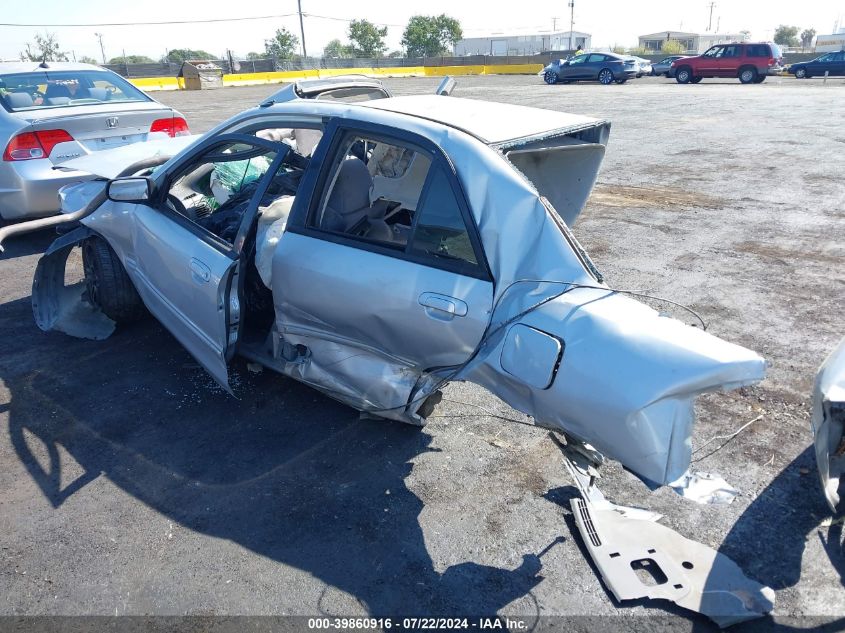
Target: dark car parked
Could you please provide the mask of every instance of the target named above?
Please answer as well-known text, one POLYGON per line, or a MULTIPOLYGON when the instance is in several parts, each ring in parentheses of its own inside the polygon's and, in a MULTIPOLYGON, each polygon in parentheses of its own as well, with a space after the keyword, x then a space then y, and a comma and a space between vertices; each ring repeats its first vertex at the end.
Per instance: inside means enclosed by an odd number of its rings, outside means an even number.
POLYGON ((789 72, 797 78, 809 78, 819 76, 825 76, 826 72, 829 76, 845 76, 845 50, 841 51, 828 53, 809 61, 792 64, 789 68, 789 72))
POLYGON ((628 79, 636 76, 639 71, 635 60, 611 53, 587 53, 572 57, 567 60, 558 60, 554 61, 543 69, 543 78, 547 84, 566 83, 577 81, 597 81, 606 85, 613 83, 625 83, 628 79))
POLYGON ((651 76, 664 76, 668 78, 674 77, 674 70, 672 67, 673 62, 686 58, 682 55, 672 55, 652 64, 652 69, 651 76))

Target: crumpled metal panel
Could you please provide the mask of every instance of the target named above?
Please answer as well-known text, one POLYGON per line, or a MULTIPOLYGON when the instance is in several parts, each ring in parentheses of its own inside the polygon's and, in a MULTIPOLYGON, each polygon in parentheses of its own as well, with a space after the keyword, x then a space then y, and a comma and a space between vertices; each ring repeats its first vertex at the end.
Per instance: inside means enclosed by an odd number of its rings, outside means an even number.
POLYGON ((667 317, 633 299, 604 290, 574 289, 522 317, 518 322, 561 339, 566 347, 552 386, 546 390, 533 389, 504 370, 499 361, 504 338, 503 331, 492 337, 459 377, 482 385, 517 409, 535 417, 537 424, 562 431, 590 444, 645 479, 665 485, 684 475, 691 459, 691 435, 694 418, 693 401, 701 393, 753 383, 764 377, 765 361, 755 353, 667 317))
POLYGON ((56 330, 78 338, 101 340, 109 337, 115 328, 115 323, 86 299, 87 290, 84 281, 65 286, 65 272, 67 260, 73 248, 94 234, 91 230, 83 226, 67 233, 53 242, 38 262, 32 288, 32 308, 37 326, 44 331, 56 330))
POLYGON ((748 578, 733 560, 705 545, 688 539, 669 528, 637 516, 626 516, 612 509, 596 509, 587 501, 577 498, 571 500, 572 511, 581 536, 604 582, 619 601, 645 598, 670 600, 682 607, 704 614, 722 627, 763 616, 774 608, 775 595, 772 589, 748 578))
POLYGON ((816 378, 813 395, 812 422, 817 465, 825 498, 832 511, 836 512, 840 501, 839 490, 840 479, 845 471, 845 337, 820 368, 816 378))

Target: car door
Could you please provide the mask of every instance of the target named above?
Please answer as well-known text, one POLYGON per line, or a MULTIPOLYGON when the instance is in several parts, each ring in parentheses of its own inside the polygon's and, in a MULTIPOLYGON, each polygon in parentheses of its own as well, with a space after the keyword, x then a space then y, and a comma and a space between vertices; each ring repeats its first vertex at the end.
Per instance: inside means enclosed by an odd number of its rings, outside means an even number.
POLYGON ((251 222, 268 179, 287 152, 287 146, 244 135, 222 135, 206 143, 174 165, 156 181, 156 190, 150 204, 136 204, 132 214, 131 256, 125 258, 126 268, 148 309, 218 382, 228 390, 227 364, 237 342, 240 323, 239 280, 244 224, 251 222), (223 231, 217 228, 226 216, 231 221, 223 231), (258 157, 263 158, 261 174, 255 168, 258 157), (236 184, 224 184, 224 173, 236 184))
POLYGON ((724 51, 724 46, 713 46, 701 56, 696 68, 695 74, 698 76, 719 76, 720 72, 720 59, 724 51))
POLYGON ((309 200, 299 205, 299 198, 273 262, 272 288, 279 330, 285 342, 298 344, 309 368, 299 370, 298 377, 335 395, 365 394, 365 400, 355 400, 359 408, 405 406, 412 388, 425 369, 458 365, 466 361, 477 347, 489 322, 493 289, 476 230, 452 165, 434 143, 408 132, 360 123, 331 124, 326 133, 332 138, 313 159, 322 164, 320 175, 310 187, 309 200))
POLYGON ((585 66, 586 75, 591 79, 597 79, 599 72, 606 66, 605 62, 609 59, 606 55, 595 53, 590 54, 585 66))
MULTIPOLYGON (((718 75, 724 77, 736 77, 740 65, 743 52, 743 47, 739 45, 733 44, 724 46, 721 54, 718 58, 718 75)), ((749 63, 753 64, 755 59, 748 59, 749 63)))
POLYGON ((833 53, 830 65, 830 76, 841 76, 845 75, 845 51, 842 51, 833 53))
POLYGON ((566 72, 561 74, 563 77, 573 80, 584 79, 589 77, 589 71, 586 65, 589 55, 584 54, 572 57, 562 69, 566 72))

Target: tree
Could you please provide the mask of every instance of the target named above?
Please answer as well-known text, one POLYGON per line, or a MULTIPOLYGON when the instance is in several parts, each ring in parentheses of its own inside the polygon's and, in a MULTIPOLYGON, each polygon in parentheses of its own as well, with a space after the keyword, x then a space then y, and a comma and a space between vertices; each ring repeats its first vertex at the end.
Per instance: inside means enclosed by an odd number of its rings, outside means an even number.
POLYGON ((323 52, 323 56, 327 58, 345 58, 353 56, 353 53, 350 46, 344 44, 338 39, 334 39, 329 42, 326 45, 323 52))
POLYGON ((91 64, 95 65, 99 65, 100 63, 99 61, 92 57, 88 56, 81 56, 78 61, 81 63, 91 64))
POLYGON ((796 47, 800 44, 797 35, 800 28, 793 26, 779 25, 775 31, 774 38, 775 43, 785 46, 792 47, 796 47))
POLYGON ((147 56, 143 55, 128 55, 124 56, 114 57, 109 60, 108 64, 118 64, 125 63, 129 64, 150 63, 154 63, 154 60, 147 56))
POLYGON ((462 38, 462 30, 460 24, 457 20, 446 15, 442 14, 438 16, 423 16, 419 15, 411 17, 403 33, 401 43, 406 49, 408 57, 432 57, 440 55, 448 51, 451 46, 462 38))
POLYGON ((291 59, 295 51, 299 44, 299 39, 284 27, 276 30, 273 37, 265 41, 265 51, 267 56, 274 57, 281 59, 291 59))
POLYGON ((180 64, 187 60, 215 59, 213 55, 203 50, 185 49, 173 49, 168 51, 167 57, 161 61, 180 64))
POLYGON ((803 50, 812 46, 813 40, 816 34, 816 30, 812 28, 806 29, 801 32, 800 37, 801 45, 803 50))
POLYGON ((45 31, 44 35, 38 34, 34 35, 35 43, 26 43, 26 49, 19 54, 22 61, 68 61, 67 53, 60 51, 60 47, 56 39, 56 34, 45 31))
POLYGON ((685 53, 685 46, 678 41, 670 39, 663 42, 661 46, 661 52, 668 55, 677 55, 685 53))
POLYGON ((352 52, 355 57, 381 57, 384 53, 387 47, 383 40, 387 34, 387 27, 379 28, 374 24, 365 19, 351 21, 348 28, 348 36, 350 40, 352 52))
POLYGON ((740 30, 739 33, 743 36, 742 41, 747 41, 751 39, 751 31, 746 29, 744 30, 740 30))
POLYGON ((401 58, 405 55, 403 53, 401 50, 392 50, 387 56, 387 57, 392 59, 401 58))
POLYGON ((256 52, 249 52, 246 57, 247 60, 255 60, 262 59, 266 56, 264 54, 256 52))

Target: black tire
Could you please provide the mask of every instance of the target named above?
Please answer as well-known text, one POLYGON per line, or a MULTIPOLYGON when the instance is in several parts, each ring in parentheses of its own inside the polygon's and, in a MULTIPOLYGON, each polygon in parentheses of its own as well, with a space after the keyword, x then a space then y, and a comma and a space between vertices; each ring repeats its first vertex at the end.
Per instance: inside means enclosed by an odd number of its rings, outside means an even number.
POLYGON ((755 83, 759 84, 764 82, 766 78, 766 75, 758 75, 754 81, 754 83, 755 83))
POLYGON ((552 85, 557 83, 559 79, 557 74, 553 71, 546 71, 544 74, 544 80, 546 84, 552 85))
POLYGON ((678 84, 686 84, 690 82, 693 78, 693 74, 691 68, 687 66, 682 66, 676 70, 675 74, 675 78, 678 84))
POLYGON ((604 85, 608 85, 612 84, 615 80, 613 73, 610 69, 606 68, 601 70, 598 74, 598 82, 604 85))
POLYGON ((744 67, 739 70, 738 77, 741 83, 745 84, 749 84, 754 83, 758 76, 756 69, 752 67, 744 67))
POLYGON ((795 70, 794 74, 797 79, 800 79, 809 78, 809 75, 807 73, 805 68, 799 68, 795 70))
POLYGON ((704 77, 697 76, 696 77, 692 77, 690 80, 690 83, 695 84, 697 84, 701 82, 703 78, 704 77))
POLYGON ((97 237, 92 237, 85 240, 82 245, 82 255, 88 299, 92 304, 117 323, 124 323, 138 320, 145 316, 146 310, 141 299, 116 254, 104 239, 97 237))

